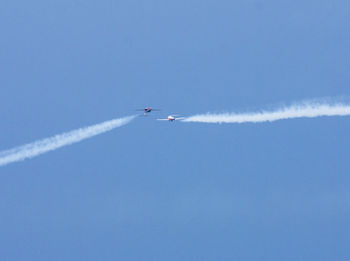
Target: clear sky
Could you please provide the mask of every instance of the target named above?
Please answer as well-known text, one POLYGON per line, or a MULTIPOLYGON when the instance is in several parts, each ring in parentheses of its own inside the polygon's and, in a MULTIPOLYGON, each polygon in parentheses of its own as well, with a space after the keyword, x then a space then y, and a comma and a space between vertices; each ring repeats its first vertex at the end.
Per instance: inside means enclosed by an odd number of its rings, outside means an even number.
POLYGON ((98 0, 2 0, 0 6, 0 151, 56 134, 108 120, 135 114, 135 109, 152 106, 163 110, 145 118, 140 118, 114 131, 33 159, 0 168, 0 260, 30 260, 284 260, 349 260, 350 208, 350 117, 287 120, 273 123, 212 125, 195 123, 166 123, 153 120, 174 113, 190 115, 197 113, 247 111, 321 97, 349 98, 350 94, 350 2, 346 0, 234 0, 165 0, 98 0))

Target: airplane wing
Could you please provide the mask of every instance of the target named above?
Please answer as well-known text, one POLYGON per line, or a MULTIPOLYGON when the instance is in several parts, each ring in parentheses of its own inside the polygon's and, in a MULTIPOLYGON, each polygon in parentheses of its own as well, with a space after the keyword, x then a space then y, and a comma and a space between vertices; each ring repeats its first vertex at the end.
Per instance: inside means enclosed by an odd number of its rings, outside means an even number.
POLYGON ((159 121, 168 121, 168 119, 156 119, 159 121))
POLYGON ((178 117, 180 118, 176 118, 176 120, 184 120, 186 118, 184 117, 178 117))

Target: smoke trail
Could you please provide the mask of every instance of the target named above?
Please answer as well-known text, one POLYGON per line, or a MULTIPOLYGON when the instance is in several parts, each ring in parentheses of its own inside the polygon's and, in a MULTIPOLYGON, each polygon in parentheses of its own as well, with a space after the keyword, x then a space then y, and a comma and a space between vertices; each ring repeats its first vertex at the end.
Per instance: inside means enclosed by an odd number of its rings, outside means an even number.
POLYGON ((41 154, 58 149, 58 148, 82 141, 83 140, 98 135, 127 124, 135 118, 135 116, 131 116, 123 118, 108 121, 88 127, 82 128, 68 132, 21 146, 6 151, 0 152, 0 166, 2 166, 15 162, 24 160, 28 158, 32 158, 41 154))
POLYGON ((299 118, 312 118, 326 116, 345 116, 350 115, 350 105, 340 104, 333 104, 335 105, 327 104, 307 103, 300 105, 295 105, 287 107, 272 111, 264 111, 248 113, 236 113, 214 114, 206 114, 196 115, 188 117, 183 120, 185 122, 218 123, 246 123, 271 122, 279 120, 299 118))

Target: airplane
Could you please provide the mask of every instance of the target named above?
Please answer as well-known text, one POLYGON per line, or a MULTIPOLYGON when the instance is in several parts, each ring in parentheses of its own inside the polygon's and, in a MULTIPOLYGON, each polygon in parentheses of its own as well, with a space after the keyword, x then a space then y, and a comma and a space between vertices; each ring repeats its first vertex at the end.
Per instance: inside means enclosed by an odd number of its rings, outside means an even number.
POLYGON ((184 117, 180 117, 177 115, 170 115, 165 119, 156 119, 160 121, 165 121, 174 122, 176 120, 180 120, 185 119, 184 117))
POLYGON ((154 109, 150 107, 147 107, 143 109, 139 109, 136 111, 143 111, 144 113, 145 116, 146 114, 151 112, 154 111, 161 111, 158 109, 154 109))

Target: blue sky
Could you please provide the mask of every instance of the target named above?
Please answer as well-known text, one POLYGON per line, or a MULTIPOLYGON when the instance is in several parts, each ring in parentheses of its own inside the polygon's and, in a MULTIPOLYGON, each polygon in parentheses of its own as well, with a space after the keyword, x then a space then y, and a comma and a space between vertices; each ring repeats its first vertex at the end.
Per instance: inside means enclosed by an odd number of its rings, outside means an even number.
POLYGON ((282 1, 272 0, 202 1, 196 0, 164 1, 50 0, 18 1, 2 0, 0 6, 0 116, 2 120, 0 132, 0 151, 66 131, 135 113, 135 109, 150 106, 161 108, 161 112, 135 121, 110 133, 22 162, 0 168, 0 260, 267 260, 349 260, 348 236, 350 231, 350 184, 349 142, 350 117, 287 120, 268 124, 216 125, 156 122, 154 118, 174 113, 189 115, 206 112, 246 111, 319 97, 349 98, 350 62, 349 1, 307 0, 282 1))

